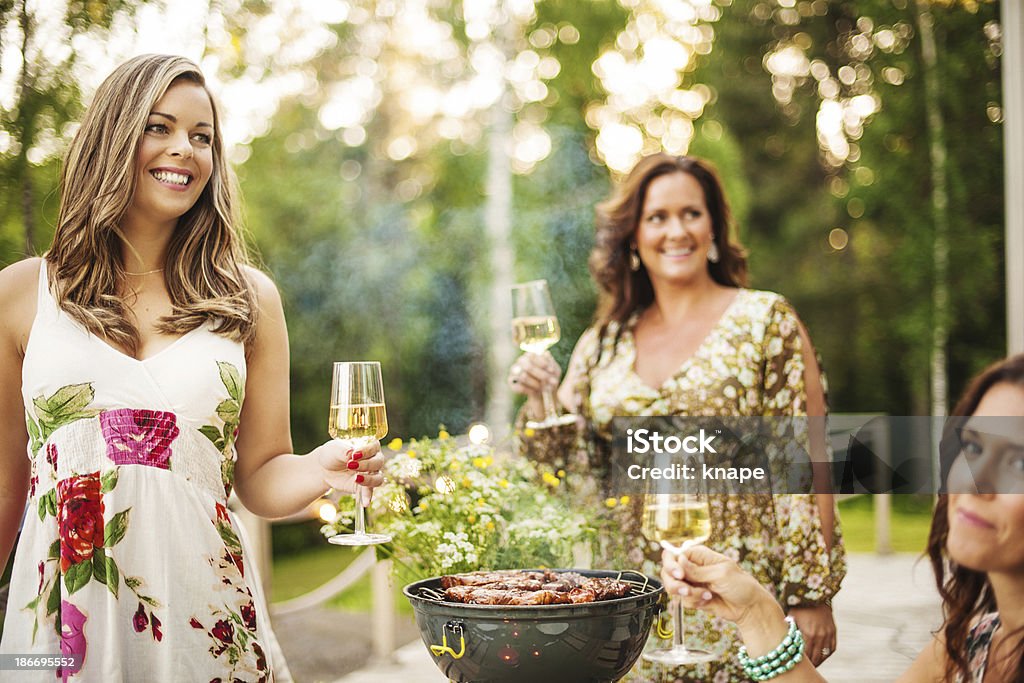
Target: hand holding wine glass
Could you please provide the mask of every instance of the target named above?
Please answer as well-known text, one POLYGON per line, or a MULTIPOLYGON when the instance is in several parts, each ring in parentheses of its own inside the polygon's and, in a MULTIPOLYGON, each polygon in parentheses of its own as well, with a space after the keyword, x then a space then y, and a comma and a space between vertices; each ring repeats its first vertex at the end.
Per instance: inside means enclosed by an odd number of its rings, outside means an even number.
MULTIPOLYGON (((379 459, 379 440, 387 434, 388 427, 379 362, 335 362, 334 367, 328 432, 335 440, 349 440, 354 452, 346 467, 351 470, 358 470, 361 457, 376 452, 379 459)), ((365 510, 361 484, 367 483, 356 474, 355 501, 355 533, 337 535, 330 538, 330 542, 340 545, 369 545, 390 542, 392 537, 386 534, 370 534, 365 531, 365 510)))
MULTIPOLYGON (((664 479, 651 477, 646 480, 642 532, 647 539, 657 541, 666 552, 678 553, 689 546, 705 542, 711 534, 710 512, 706 492, 701 481, 697 479, 664 479)), ((643 656, 646 660, 670 666, 707 662, 717 658, 715 654, 702 650, 688 649, 684 643, 683 606, 679 596, 675 594, 673 601, 673 643, 670 647, 647 652, 643 656)), ((658 453, 653 456, 652 467, 660 469, 671 468, 672 456, 666 453, 658 453)))
POLYGON ((537 280, 516 285, 512 289, 512 304, 513 312, 512 327, 514 340, 526 354, 512 366, 510 379, 514 388, 525 393, 535 390, 540 390, 545 414, 543 421, 529 421, 526 426, 534 429, 573 424, 577 416, 569 414, 559 416, 554 391, 560 371, 547 350, 560 340, 560 328, 545 280, 537 280))

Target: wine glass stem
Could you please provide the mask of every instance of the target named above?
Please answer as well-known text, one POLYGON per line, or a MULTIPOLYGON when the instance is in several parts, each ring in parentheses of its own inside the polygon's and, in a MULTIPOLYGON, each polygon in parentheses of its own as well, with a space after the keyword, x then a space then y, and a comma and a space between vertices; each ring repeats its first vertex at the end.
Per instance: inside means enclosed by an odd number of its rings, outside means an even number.
POLYGON ((677 650, 686 650, 684 643, 685 624, 683 618, 684 613, 681 598, 676 597, 673 601, 673 610, 674 608, 673 618, 675 625, 673 632, 673 648, 677 650))
POLYGON ((551 422, 556 420, 558 416, 556 408, 554 389, 544 389, 542 392, 542 397, 545 415, 545 420, 551 422))
POLYGON ((365 509, 362 504, 361 487, 357 485, 354 492, 355 508, 355 524, 354 533, 357 535, 365 535, 365 509))

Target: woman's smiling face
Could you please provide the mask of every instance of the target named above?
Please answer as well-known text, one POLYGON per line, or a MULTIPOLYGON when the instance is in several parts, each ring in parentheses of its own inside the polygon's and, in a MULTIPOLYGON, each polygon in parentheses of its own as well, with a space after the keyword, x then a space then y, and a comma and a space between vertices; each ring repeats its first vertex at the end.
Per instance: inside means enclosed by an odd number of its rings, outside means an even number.
POLYGON ((1004 382, 992 386, 981 399, 974 413, 960 431, 961 451, 951 468, 947 483, 949 493, 947 551, 953 560, 964 567, 983 572, 1006 571, 1024 572, 1024 444, 1024 387, 1004 382))
POLYGON ((208 94, 203 86, 189 80, 179 80, 172 84, 151 110, 136 152, 136 187, 129 213, 130 218, 159 223, 174 223, 194 205, 211 177, 213 166, 213 108, 208 94))

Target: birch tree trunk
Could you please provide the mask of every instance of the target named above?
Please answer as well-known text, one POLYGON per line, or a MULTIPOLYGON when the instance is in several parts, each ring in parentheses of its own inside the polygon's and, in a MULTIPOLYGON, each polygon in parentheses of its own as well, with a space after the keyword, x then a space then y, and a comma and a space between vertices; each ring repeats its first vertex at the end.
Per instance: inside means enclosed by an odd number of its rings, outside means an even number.
POLYGON ((488 300, 489 330, 487 423, 496 437, 504 436, 511 417, 512 397, 505 381, 508 370, 514 358, 510 327, 514 256, 511 243, 512 182, 509 151, 513 114, 505 108, 503 96, 493 105, 489 141, 485 217, 488 239, 489 266, 492 275, 488 300))
MULTIPOLYGON (((947 167, 947 152, 937 67, 937 54, 934 30, 934 18, 929 8, 928 0, 917 0, 917 27, 921 40, 925 93, 926 124, 930 141, 929 152, 931 167, 931 201, 933 228, 933 264, 932 331, 930 363, 932 432, 932 447, 936 448, 941 436, 943 422, 940 418, 946 416, 948 397, 946 348, 949 334, 949 289, 948 285, 949 235, 947 167)), ((937 485, 939 476, 938 461, 934 459, 932 467, 933 482, 937 485)))

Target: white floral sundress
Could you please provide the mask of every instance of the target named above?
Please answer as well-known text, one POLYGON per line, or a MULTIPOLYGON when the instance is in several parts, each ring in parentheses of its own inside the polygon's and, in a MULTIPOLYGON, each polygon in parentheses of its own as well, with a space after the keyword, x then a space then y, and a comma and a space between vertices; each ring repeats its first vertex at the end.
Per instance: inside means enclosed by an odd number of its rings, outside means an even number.
POLYGON ((272 681, 263 634, 269 632, 251 576, 247 576, 238 535, 226 507, 235 461, 234 441, 243 399, 246 368, 243 345, 202 327, 192 330, 150 358, 137 361, 92 335, 61 311, 49 291, 45 263, 40 268, 38 307, 24 357, 22 383, 31 461, 30 504, 17 550, 0 652, 41 656, 82 655, 80 667, 10 673, 13 680, 152 681, 272 681))

